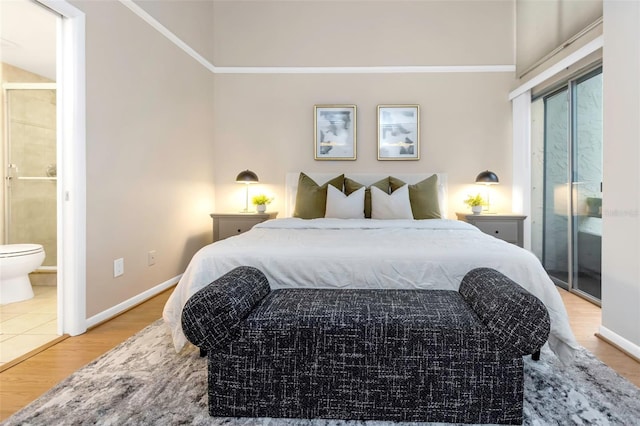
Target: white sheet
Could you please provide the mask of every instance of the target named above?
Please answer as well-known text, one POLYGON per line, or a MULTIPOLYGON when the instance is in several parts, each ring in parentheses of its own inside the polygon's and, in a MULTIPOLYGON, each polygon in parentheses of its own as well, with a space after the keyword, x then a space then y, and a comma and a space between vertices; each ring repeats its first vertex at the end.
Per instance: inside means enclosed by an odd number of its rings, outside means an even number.
POLYGON ((181 328, 181 314, 183 306, 191 295, 237 266, 246 265, 257 267, 267 276, 272 289, 302 287, 341 288, 412 288, 457 290, 465 274, 475 267, 491 267, 503 273, 543 301, 548 309, 551 319, 550 347, 563 361, 568 362, 578 347, 569 325, 566 311, 559 294, 538 260, 532 253, 483 233, 473 226, 460 221, 450 220, 424 220, 320 219, 306 220, 294 218, 269 220, 254 227, 251 231, 208 245, 195 254, 176 288, 165 305, 163 317, 171 329, 175 347, 178 352, 187 343, 181 328))

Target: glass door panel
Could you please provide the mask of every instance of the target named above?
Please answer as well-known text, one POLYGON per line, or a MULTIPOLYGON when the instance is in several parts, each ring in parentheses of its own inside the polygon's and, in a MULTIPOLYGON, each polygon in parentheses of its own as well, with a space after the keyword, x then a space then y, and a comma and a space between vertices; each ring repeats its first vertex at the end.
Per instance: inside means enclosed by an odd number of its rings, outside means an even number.
POLYGON ((602 144, 603 137, 602 112, 602 74, 600 69, 574 82, 573 99, 573 150, 572 154, 573 164, 573 199, 574 209, 572 228, 573 263, 572 268, 572 288, 583 292, 597 299, 601 299, 601 257, 602 223, 602 144))
POLYGON ((6 240, 8 244, 25 243, 42 244, 47 254, 42 266, 52 267, 57 265, 56 176, 56 91, 52 89, 8 89, 7 94, 7 165, 6 220, 6 240))
POLYGON ((544 119, 544 188, 543 211, 543 257, 542 262, 549 275, 560 285, 566 287, 570 277, 568 247, 570 208, 569 183, 570 175, 569 171, 570 163, 569 149, 567 142, 569 135, 569 107, 568 90, 565 88, 545 98, 544 119))

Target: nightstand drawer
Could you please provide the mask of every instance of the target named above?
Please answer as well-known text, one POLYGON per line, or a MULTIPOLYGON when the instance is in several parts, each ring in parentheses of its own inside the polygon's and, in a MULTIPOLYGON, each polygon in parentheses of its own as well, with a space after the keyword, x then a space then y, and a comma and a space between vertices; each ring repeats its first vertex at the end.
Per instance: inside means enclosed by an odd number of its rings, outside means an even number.
POLYGON ((243 233, 249 230, 255 225, 265 220, 262 219, 252 219, 248 218, 246 219, 242 219, 224 220, 220 221, 219 226, 219 239, 224 239, 236 235, 243 233))
POLYGON ((477 227, 484 233, 495 237, 510 243, 523 247, 524 246, 523 235, 523 223, 526 218, 524 215, 512 214, 482 214, 478 215, 465 213, 456 213, 458 219, 469 223, 477 227))
POLYGON ((214 213, 210 214, 213 221, 213 241, 215 242, 230 237, 241 234, 250 230, 253 226, 270 219, 275 219, 277 215, 277 212, 270 212, 266 213, 214 213))
POLYGON ((497 221, 477 221, 473 224, 476 226, 483 232, 505 241, 512 243, 518 243, 518 224, 514 221, 497 221))

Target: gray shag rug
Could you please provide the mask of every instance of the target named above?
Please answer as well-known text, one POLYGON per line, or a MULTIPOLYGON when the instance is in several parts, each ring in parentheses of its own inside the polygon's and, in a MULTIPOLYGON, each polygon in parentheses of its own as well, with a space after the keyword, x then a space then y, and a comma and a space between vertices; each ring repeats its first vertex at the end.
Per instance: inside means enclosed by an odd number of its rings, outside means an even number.
MULTIPOLYGON (((206 359, 199 357, 197 349, 190 347, 179 354, 174 352, 168 329, 159 320, 61 382, 41 397, 5 421, 4 425, 241 425, 369 426, 402 425, 390 422, 247 418, 213 418, 208 415, 207 400, 207 372, 206 359)), ((563 366, 551 352, 543 348, 542 359, 534 363, 528 356, 525 365, 524 425, 574 424, 581 425, 640 425, 640 389, 620 376, 583 348, 570 366, 563 366)))

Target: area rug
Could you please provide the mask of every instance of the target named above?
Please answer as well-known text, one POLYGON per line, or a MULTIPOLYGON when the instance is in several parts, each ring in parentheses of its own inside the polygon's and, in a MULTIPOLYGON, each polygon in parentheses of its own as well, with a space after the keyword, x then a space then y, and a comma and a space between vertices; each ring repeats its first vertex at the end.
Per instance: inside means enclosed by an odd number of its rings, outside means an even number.
MULTIPOLYGON (((248 419, 209 417, 207 409, 206 358, 200 358, 196 349, 192 347, 177 355, 173 349, 168 330, 160 320, 67 378, 38 399, 5 421, 4 425, 243 425, 365 426, 409 425, 405 423, 381 422, 252 418, 248 419)), ((640 423, 640 389, 620 376, 584 349, 580 350, 571 366, 563 366, 551 352, 543 348, 542 358, 538 363, 527 359, 525 367, 524 425, 576 425, 635 425, 640 423)))

